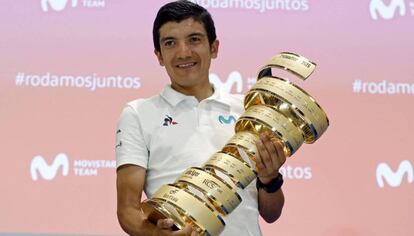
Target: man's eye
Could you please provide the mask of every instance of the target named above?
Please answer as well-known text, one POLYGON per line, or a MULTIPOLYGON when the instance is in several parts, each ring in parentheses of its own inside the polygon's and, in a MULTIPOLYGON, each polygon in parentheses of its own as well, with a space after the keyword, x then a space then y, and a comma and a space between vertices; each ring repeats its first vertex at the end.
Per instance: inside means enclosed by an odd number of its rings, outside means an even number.
POLYGON ((190 40, 192 42, 199 42, 201 39, 198 37, 191 37, 190 40))
POLYGON ((169 40, 164 42, 164 46, 169 47, 173 46, 174 45, 174 41, 173 40, 169 40))

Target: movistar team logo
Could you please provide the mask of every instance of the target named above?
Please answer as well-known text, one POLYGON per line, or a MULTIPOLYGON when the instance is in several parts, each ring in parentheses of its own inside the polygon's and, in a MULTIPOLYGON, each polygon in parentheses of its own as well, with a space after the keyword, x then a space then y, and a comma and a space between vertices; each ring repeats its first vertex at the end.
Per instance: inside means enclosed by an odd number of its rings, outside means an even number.
POLYGON ((241 93, 243 89, 243 80, 241 75, 238 71, 234 71, 229 74, 228 78, 224 82, 220 79, 218 75, 214 74, 210 74, 209 77, 210 82, 214 84, 215 87, 220 89, 228 93, 232 91, 234 84, 236 87, 236 93, 241 93))
POLYGON ((226 117, 222 115, 221 114, 218 118, 219 122, 222 124, 231 124, 236 122, 236 118, 232 115, 226 117))
MULTIPOLYGON (((55 11, 62 11, 66 6, 69 1, 70 0, 41 0, 41 4, 42 10, 46 12, 47 11, 49 10, 49 7, 53 9, 55 11)), ((72 7, 76 7, 78 3, 78 0, 71 0, 71 3, 72 7)))
POLYGON ((379 14, 383 19, 388 20, 393 19, 397 11, 399 15, 404 16, 406 15, 406 4, 404 0, 393 0, 387 5, 385 4, 383 0, 371 0, 370 3, 370 11, 371 17, 375 20, 377 20, 379 14))
POLYGON ((414 172, 412 164, 407 160, 405 160, 399 163, 398 169, 395 172, 390 168, 388 164, 384 163, 380 163, 377 167, 376 172, 376 178, 378 186, 382 188, 385 186, 384 181, 390 186, 393 187, 399 187, 402 183, 405 175, 407 178, 407 182, 412 183, 413 183, 414 179, 414 172))
POLYGON ((80 1, 76 0, 40 0, 41 2, 41 7, 44 12, 48 12, 49 10, 50 9, 54 11, 60 12, 68 8, 68 5, 71 5, 72 8, 78 7, 78 6, 86 8, 104 8, 105 6, 105 1, 107 0, 84 0, 80 1))
POLYGON ((60 153, 55 158, 52 164, 50 165, 47 164, 43 157, 39 155, 34 157, 31 162, 30 169, 31 176, 33 181, 39 180, 38 179, 38 173, 45 180, 49 181, 54 179, 55 178, 57 174, 59 169, 61 169, 62 173, 63 176, 67 176, 69 171, 69 162, 68 158, 66 154, 60 153))

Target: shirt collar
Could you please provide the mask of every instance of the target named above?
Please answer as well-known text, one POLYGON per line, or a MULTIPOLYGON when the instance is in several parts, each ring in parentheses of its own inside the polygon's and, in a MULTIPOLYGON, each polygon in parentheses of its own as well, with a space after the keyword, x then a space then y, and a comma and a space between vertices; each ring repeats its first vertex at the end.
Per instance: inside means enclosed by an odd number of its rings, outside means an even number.
MULTIPOLYGON (((164 87, 164 88, 160 94, 162 98, 164 98, 170 105, 174 107, 178 105, 181 102, 185 100, 190 100, 194 101, 198 104, 198 100, 193 96, 191 96, 185 95, 173 89, 170 84, 169 84, 164 87)), ((209 97, 204 100, 206 100, 216 102, 226 106, 229 107, 231 106, 231 100, 228 94, 223 91, 222 91, 217 87, 213 85, 214 89, 214 93, 209 97)))

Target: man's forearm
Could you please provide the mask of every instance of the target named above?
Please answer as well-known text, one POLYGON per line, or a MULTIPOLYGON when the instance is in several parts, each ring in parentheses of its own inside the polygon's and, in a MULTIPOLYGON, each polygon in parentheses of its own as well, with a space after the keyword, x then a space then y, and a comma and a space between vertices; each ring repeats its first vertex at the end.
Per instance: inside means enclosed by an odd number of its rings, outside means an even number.
POLYGON ((125 207, 121 209, 118 209, 118 219, 120 224, 122 228, 128 235, 135 236, 146 236, 153 235, 154 229, 155 231, 156 226, 145 219, 141 211, 138 207, 125 207))
POLYGON ((277 191, 273 193, 268 193, 263 190, 264 189, 259 189, 258 192, 258 198, 259 212, 263 219, 268 223, 272 223, 277 220, 280 216, 284 205, 284 195, 282 189, 280 189, 277 191))

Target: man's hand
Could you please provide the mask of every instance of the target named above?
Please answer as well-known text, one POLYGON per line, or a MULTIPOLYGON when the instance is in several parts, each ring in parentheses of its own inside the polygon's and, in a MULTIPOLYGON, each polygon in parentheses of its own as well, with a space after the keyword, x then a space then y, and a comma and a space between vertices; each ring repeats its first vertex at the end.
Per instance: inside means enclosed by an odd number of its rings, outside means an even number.
POLYGON ((256 155, 256 164, 258 175, 258 177, 263 184, 269 183, 278 176, 280 167, 285 163, 286 159, 285 154, 283 150, 283 145, 280 141, 275 138, 271 138, 270 132, 265 132, 259 135, 260 139, 256 143, 258 152, 256 155))
POLYGON ((192 229, 191 225, 187 224, 184 228, 178 231, 172 231, 172 227, 174 223, 172 219, 162 219, 158 220, 156 225, 157 229, 154 233, 153 236, 198 236, 198 233, 194 230, 192 229))
MULTIPOLYGON (((268 184, 269 183, 278 176, 280 167, 284 164, 286 160, 286 156, 283 150, 284 145, 279 140, 275 138, 271 138, 270 133, 266 132, 261 134, 259 139, 256 143, 258 151, 256 155, 256 166, 259 180, 264 184, 268 184)), ((284 204, 284 195, 282 189, 280 189, 273 193, 268 193, 262 189, 258 189, 258 200, 259 210, 260 214, 266 222, 271 223, 275 221, 280 217, 284 204)))
POLYGON ((156 225, 146 219, 142 211, 139 203, 141 202, 141 196, 144 186, 146 173, 146 169, 135 165, 125 165, 118 168, 117 173, 117 211, 118 219, 122 228, 128 235, 135 236, 197 236, 197 233, 192 229, 191 225, 187 225, 182 229, 178 231, 172 231, 173 221, 170 219, 159 220, 156 225))

